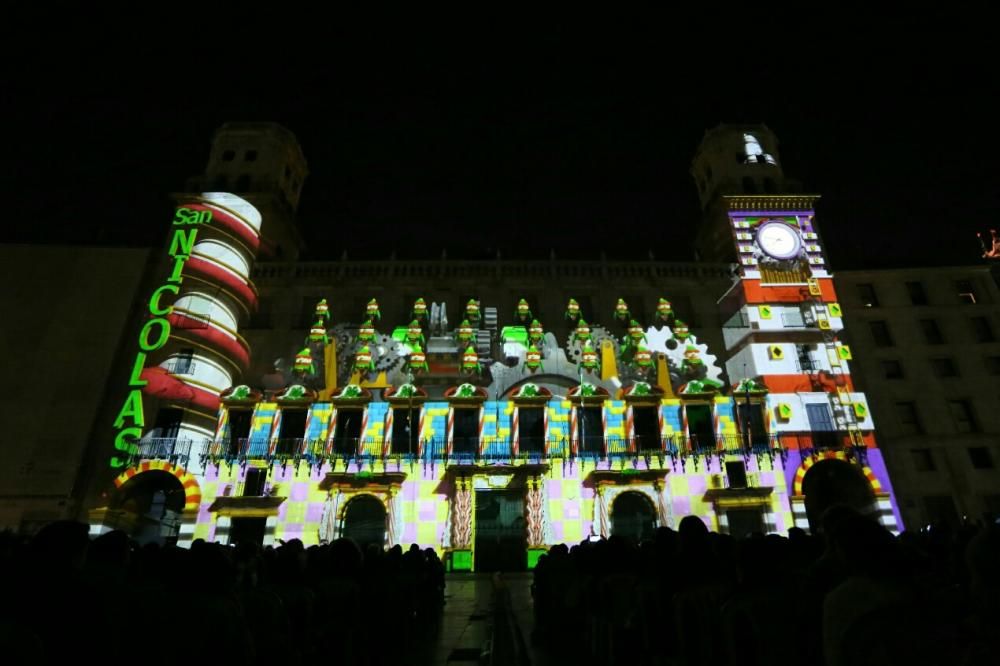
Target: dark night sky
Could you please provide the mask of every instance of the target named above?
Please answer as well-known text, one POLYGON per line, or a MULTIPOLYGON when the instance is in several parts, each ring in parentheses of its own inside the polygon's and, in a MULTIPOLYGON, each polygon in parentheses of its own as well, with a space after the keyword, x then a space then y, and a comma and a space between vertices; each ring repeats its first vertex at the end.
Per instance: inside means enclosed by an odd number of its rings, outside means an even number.
POLYGON ((596 257, 603 248, 612 257, 687 259, 698 208, 688 166, 703 132, 719 122, 765 122, 778 134, 785 173, 823 196, 818 210, 834 268, 974 263, 980 259, 974 234, 999 222, 997 106, 986 103, 996 92, 996 55, 986 51, 989 42, 966 34, 909 35, 904 48, 859 32, 828 34, 825 39, 740 38, 740 33, 688 47, 667 47, 658 27, 589 41, 557 27, 538 39, 400 42, 356 33, 351 40, 335 39, 311 56, 277 46, 257 55, 243 51, 210 61, 204 52, 167 51, 162 43, 119 45, 115 51, 79 50, 72 58, 45 63, 5 62, 4 117, 14 122, 6 143, 7 241, 140 245, 160 242, 170 215, 168 194, 204 168, 212 131, 226 120, 276 120, 298 134, 311 169, 299 215, 311 258, 386 257, 394 247, 400 255, 436 257, 446 245, 450 256, 547 256, 550 246, 561 256, 596 257))

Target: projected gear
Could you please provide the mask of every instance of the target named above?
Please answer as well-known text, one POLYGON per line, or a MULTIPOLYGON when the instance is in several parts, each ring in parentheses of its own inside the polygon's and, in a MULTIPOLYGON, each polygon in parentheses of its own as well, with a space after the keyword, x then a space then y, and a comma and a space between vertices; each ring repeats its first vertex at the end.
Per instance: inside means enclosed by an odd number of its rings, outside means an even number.
MULTIPOLYGON (((594 349, 600 354, 604 340, 610 340, 614 348, 614 353, 617 357, 620 351, 620 344, 616 337, 603 327, 598 325, 590 325, 590 340, 594 349)), ((584 343, 576 339, 572 331, 567 339, 564 347, 568 358, 571 362, 579 364, 581 360, 584 343)))
POLYGON ((389 335, 378 333, 374 341, 359 344, 356 340, 356 334, 357 326, 351 325, 338 324, 329 331, 329 337, 337 342, 338 378, 344 380, 350 377, 355 355, 360 347, 367 345, 371 352, 374 372, 391 371, 404 365, 407 350, 389 335))
POLYGON ((696 336, 688 331, 682 343, 678 341, 669 327, 655 328, 651 327, 646 330, 647 348, 654 353, 664 353, 667 357, 672 386, 676 389, 692 379, 706 379, 716 382, 722 382, 722 369, 718 364, 716 356, 709 353, 707 345, 698 341, 696 336), (697 357, 701 362, 696 367, 692 367, 691 358, 697 357), (698 376, 692 378, 692 372, 698 376))

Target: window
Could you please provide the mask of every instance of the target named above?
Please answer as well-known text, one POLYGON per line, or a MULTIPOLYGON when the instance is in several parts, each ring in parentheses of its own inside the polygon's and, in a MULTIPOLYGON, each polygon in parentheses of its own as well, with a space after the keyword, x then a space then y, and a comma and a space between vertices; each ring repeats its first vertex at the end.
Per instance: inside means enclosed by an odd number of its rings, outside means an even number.
POLYGON ((715 448, 715 435, 711 405, 697 405, 691 404, 684 407, 687 418, 689 434, 692 448, 696 449, 715 448))
POLYGON ((900 425, 902 434, 906 435, 919 434, 923 432, 921 424, 919 420, 915 403, 910 400, 905 402, 899 402, 895 403, 896 410, 900 425))
POLYGON ((729 488, 746 488, 748 487, 745 463, 741 461, 731 461, 725 463, 726 474, 729 488))
POLYGON ((225 150, 222 154, 222 161, 226 162, 230 162, 234 160, 235 156, 235 151, 231 150, 225 150))
POLYGON ((418 403, 412 407, 397 407, 393 409, 393 415, 391 449, 392 454, 416 454, 418 450, 418 432, 420 411, 421 407, 418 403))
POLYGON ((657 411, 656 407, 633 407, 633 421, 635 432, 637 450, 641 451, 662 450, 657 411))
POLYGON ((1000 356, 990 356, 985 359, 985 365, 987 372, 991 375, 1000 375, 1000 356))
POLYGON ((836 447, 838 442, 837 433, 831 415, 829 405, 820 403, 805 404, 813 443, 815 448, 831 448, 836 447))
POLYGON ((728 534, 737 539, 744 539, 756 534, 763 534, 766 530, 762 510, 755 508, 744 508, 740 509, 727 509, 725 513, 728 525, 728 534))
POLYGON ((911 455, 913 459, 915 468, 919 472, 926 472, 936 470, 936 466, 931 449, 924 448, 918 449, 911 449, 911 455))
POLYGON ((945 358, 939 358, 931 359, 931 365, 935 375, 938 377, 955 377, 959 374, 952 358, 943 357, 945 358))
POLYGON ((457 408, 453 409, 454 417, 454 424, 452 450, 453 454, 466 455, 473 455, 478 453, 479 447, 479 420, 480 412, 479 408, 457 408))
POLYGON ((579 413, 577 438, 579 442, 579 450, 583 453, 603 453, 604 436, 602 407, 581 407, 577 409, 579 413))
POLYGON ((183 348, 174 358, 170 366, 170 372, 177 374, 190 374, 193 369, 193 348, 183 348))
POLYGON ((956 280, 954 284, 957 295, 960 302, 970 304, 975 304, 977 300, 976 294, 971 280, 965 279, 961 280, 956 280))
POLYGON ((869 283, 859 283, 857 286, 858 294, 861 304, 866 307, 878 307, 879 303, 873 284, 869 283))
POLYGON ((957 431, 961 433, 978 432, 978 427, 973 414, 971 403, 967 400, 953 400, 949 402, 949 409, 956 426, 957 431))
POLYGON ((544 419, 543 408, 535 408, 519 407, 518 411, 519 441, 519 452, 529 454, 542 454, 544 450, 544 419))
POLYGON ((153 429, 148 435, 153 438, 168 439, 175 439, 178 434, 180 425, 183 418, 183 410, 174 408, 168 408, 166 409, 160 409, 157 414, 153 429))
POLYGON ((925 343, 934 345, 943 344, 945 341, 941 331, 937 323, 934 319, 921 319, 919 322, 925 339, 925 343))
POLYGON ((299 447, 305 434, 307 411, 303 409, 282 409, 276 451, 276 455, 293 455, 298 452, 299 447))
POLYGON ((906 282, 906 286, 912 305, 927 305, 928 303, 927 295, 921 282, 906 282))
POLYGON ((237 456, 244 452, 246 441, 249 437, 252 423, 252 410, 246 409, 230 409, 228 416, 229 425, 228 444, 228 455, 233 456, 237 456))
POLYGON ((767 446, 767 433, 765 425, 765 418, 764 405, 760 403, 753 403, 739 402, 739 395, 736 395, 737 405, 737 414, 741 437, 740 445, 744 446, 748 443, 752 446, 767 446))
POLYGON ((339 455, 346 456, 355 455, 359 449, 359 442, 361 435, 361 428, 363 416, 363 409, 337 409, 336 414, 336 424, 334 434, 334 452, 339 455))
POLYGON ((989 448, 984 446, 970 447, 967 449, 971 464, 976 469, 992 469, 994 465, 989 448))
POLYGON ((257 150, 246 150, 244 158, 246 162, 253 162, 257 160, 258 154, 257 150))
POLYGON ((886 379, 902 379, 904 376, 903 369, 900 361, 890 359, 888 360, 883 360, 882 364, 884 375, 886 379))
POLYGON ((994 342, 996 338, 993 333, 992 326, 988 318, 980 316, 981 317, 974 317, 970 320, 972 325, 975 340, 979 343, 985 343, 994 342))
POLYGON ((249 497, 263 496, 264 494, 266 479, 268 470, 265 468, 249 468, 246 473, 246 477, 243 488, 242 496, 249 497))
POLYGON ((893 340, 885 321, 877 320, 869 322, 870 331, 874 342, 877 347, 886 347, 893 346, 893 340))

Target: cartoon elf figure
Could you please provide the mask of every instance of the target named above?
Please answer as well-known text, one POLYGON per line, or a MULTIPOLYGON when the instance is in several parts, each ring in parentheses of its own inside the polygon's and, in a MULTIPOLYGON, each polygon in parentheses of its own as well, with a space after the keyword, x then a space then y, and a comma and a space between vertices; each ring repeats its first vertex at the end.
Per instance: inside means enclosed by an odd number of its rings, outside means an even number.
POLYGON ((544 338, 544 329, 541 323, 536 319, 534 319, 531 324, 528 330, 528 335, 529 343, 536 346, 542 345, 544 338))
POLYGON ((456 339, 459 345, 466 345, 473 341, 475 337, 475 330, 468 319, 462 321, 456 333, 456 339))
POLYGON ((682 320, 676 319, 673 328, 673 335, 679 342, 685 342, 690 336, 688 327, 682 320))
POLYGON ((581 354, 581 367, 588 372, 594 373, 598 372, 600 367, 598 355, 590 340, 587 340, 584 344, 581 354))
POLYGON ((369 321, 377 321, 381 319, 380 309, 376 299, 372 298, 366 305, 366 315, 369 321))
POLYGON ((630 346, 638 347, 640 343, 645 343, 647 340, 643 329, 639 322, 633 319, 630 322, 627 334, 627 338, 629 342, 630 346))
POLYGON ((480 306, 478 301, 474 298, 470 298, 466 305, 466 319, 473 323, 478 324, 480 317, 480 306))
POLYGON ((412 317, 417 320, 422 322, 422 321, 426 320, 427 314, 427 306, 423 298, 417 298, 413 305, 412 312, 412 317))
POLYGON ((615 319, 622 323, 628 322, 630 318, 630 312, 627 304, 623 299, 619 298, 615 307, 615 319))
POLYGON ((574 341, 585 342, 592 339, 590 327, 584 319, 580 318, 577 326, 574 332, 573 337, 574 341))
POLYGON ((461 362, 461 371, 466 374, 481 374, 481 368, 479 363, 478 354, 473 346, 469 345, 462 355, 461 362))
POLYGON ((406 341, 408 346, 412 347, 416 345, 418 347, 426 344, 425 338, 418 320, 414 319, 409 325, 406 332, 406 341))
POLYGON ((522 298, 517 305, 517 317, 522 323, 532 319, 532 314, 528 302, 522 298))
POLYGON ((579 304, 574 298, 570 298, 567 307, 565 314, 565 318, 575 323, 581 314, 579 304))
POLYGON ((544 371, 542 360, 542 354, 534 345, 530 345, 526 353, 525 361, 524 365, 529 371, 533 373, 539 370, 544 371))
POLYGON ((633 358, 633 363, 640 374, 645 375, 652 371, 654 366, 652 354, 644 344, 640 344, 637 349, 633 358))
POLYGON ((358 343, 371 344, 375 343, 378 334, 371 319, 370 319, 360 326, 356 339, 358 343))
POLYGON ((687 345, 684 352, 684 359, 681 364, 681 370, 685 375, 692 376, 700 374, 704 368, 704 361, 700 357, 700 352, 697 347, 691 345, 687 345))
POLYGON ((310 329, 309 333, 306 340, 306 345, 317 344, 327 345, 331 342, 327 333, 323 320, 317 320, 310 329))
POLYGON ((657 321, 667 324, 673 319, 674 315, 671 303, 664 298, 660 298, 656 310, 656 317, 657 321))
POLYGON ((414 373, 423 372, 429 372, 429 368, 426 359, 426 355, 419 344, 415 344, 411 349, 408 362, 409 370, 414 373))
POLYGON ((328 304, 325 298, 319 301, 315 307, 315 316, 318 321, 329 322, 330 317, 328 304))
POLYGON ((370 373, 375 371, 375 366, 370 348, 366 345, 365 345, 358 349, 355 355, 353 370, 360 373, 370 373))
POLYGON ((305 346, 299 353, 295 355, 293 366, 293 371, 300 376, 310 375, 315 374, 315 370, 310 348, 305 346))

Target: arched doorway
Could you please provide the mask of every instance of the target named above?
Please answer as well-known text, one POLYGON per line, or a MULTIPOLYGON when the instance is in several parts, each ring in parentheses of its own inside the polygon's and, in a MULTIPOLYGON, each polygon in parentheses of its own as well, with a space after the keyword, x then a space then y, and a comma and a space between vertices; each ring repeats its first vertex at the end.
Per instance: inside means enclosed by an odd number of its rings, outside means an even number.
POLYGON ((348 502, 345 508, 342 521, 341 536, 353 540, 364 550, 368 544, 374 543, 381 547, 385 546, 386 536, 386 511, 382 501, 371 495, 359 495, 348 502))
POLYGON ((836 505, 846 505, 864 514, 870 514, 875 508, 875 498, 870 482, 858 466, 844 460, 831 458, 819 461, 807 470, 802 480, 802 492, 805 497, 805 506, 810 529, 815 534, 822 530, 822 516, 829 508, 836 505))
POLYGON ((629 491, 619 494, 612 503, 611 518, 611 535, 620 536, 635 542, 639 542, 645 539, 651 539, 656 526, 656 510, 650 499, 640 492, 629 491))
POLYGON ((124 523, 120 527, 129 532, 133 539, 141 543, 176 544, 186 500, 185 490, 179 479, 173 474, 162 470, 150 470, 135 475, 120 487, 115 507, 124 512, 124 523))

